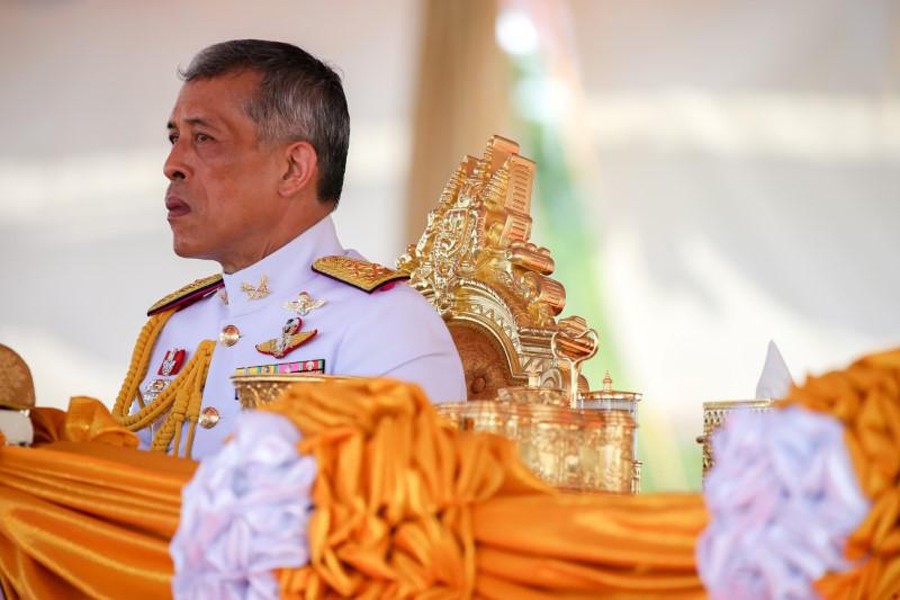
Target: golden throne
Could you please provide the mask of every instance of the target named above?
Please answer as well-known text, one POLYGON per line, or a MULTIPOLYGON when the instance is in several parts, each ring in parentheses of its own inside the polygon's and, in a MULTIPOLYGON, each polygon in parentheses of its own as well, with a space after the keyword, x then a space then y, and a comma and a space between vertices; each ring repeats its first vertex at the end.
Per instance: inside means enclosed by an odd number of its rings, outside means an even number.
MULTIPOLYGON (((445 319, 462 358, 469 400, 495 399, 499 388, 526 385, 531 377, 539 377, 542 386, 570 389, 571 366, 596 353, 596 339, 584 335, 588 330, 584 320, 576 317, 555 321, 565 304, 565 287, 550 277, 555 267, 549 250, 529 242, 532 221, 530 210, 535 163, 518 154, 519 144, 496 135, 490 141, 482 158, 466 156, 445 186, 436 209, 430 212, 424 233, 397 262, 397 268, 410 276, 409 283, 431 302, 445 319)), ((587 390, 587 382, 581 377, 577 388, 587 390)))

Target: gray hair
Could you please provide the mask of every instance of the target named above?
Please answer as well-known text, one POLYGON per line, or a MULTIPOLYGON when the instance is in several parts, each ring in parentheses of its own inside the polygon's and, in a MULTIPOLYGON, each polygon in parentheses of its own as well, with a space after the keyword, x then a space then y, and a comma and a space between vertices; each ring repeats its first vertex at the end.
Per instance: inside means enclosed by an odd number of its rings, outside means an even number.
POLYGON ((315 148, 318 157, 319 175, 317 191, 320 200, 338 202, 342 191, 349 141, 349 113, 340 77, 332 68, 300 48, 287 43, 249 39, 223 42, 207 47, 196 55, 186 70, 179 70, 179 76, 185 81, 208 79, 246 70, 259 72, 263 76, 258 91, 244 108, 247 114, 257 125, 260 141, 307 141, 315 148))

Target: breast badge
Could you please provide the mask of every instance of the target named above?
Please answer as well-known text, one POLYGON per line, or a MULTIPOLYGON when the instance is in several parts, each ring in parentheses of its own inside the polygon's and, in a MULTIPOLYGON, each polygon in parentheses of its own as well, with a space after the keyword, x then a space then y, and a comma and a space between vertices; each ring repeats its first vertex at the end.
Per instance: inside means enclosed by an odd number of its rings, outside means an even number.
POLYGON ((302 321, 301 317, 293 317, 287 321, 283 327, 280 337, 268 340, 256 345, 256 349, 261 353, 273 356, 277 358, 282 358, 311 339, 317 334, 317 330, 305 331, 301 331, 302 321))
POLYGON ((327 302, 323 299, 314 300, 309 293, 305 291, 301 291, 298 295, 297 299, 287 302, 282 306, 287 310, 295 312, 301 316, 307 316, 311 311, 321 307, 327 302))
POLYGON ((169 384, 169 380, 163 379, 153 379, 146 387, 142 396, 145 405, 153 402, 157 396, 163 392, 169 384))
POLYGON ((240 288, 247 296, 249 300, 258 300, 267 297, 271 292, 268 286, 268 277, 262 274, 259 285, 255 286, 248 283, 242 283, 240 288))
POLYGON ((186 356, 186 352, 184 349, 174 348, 168 351, 167 351, 161 364, 158 369, 157 374, 164 377, 173 376, 177 375, 181 369, 185 361, 186 356))

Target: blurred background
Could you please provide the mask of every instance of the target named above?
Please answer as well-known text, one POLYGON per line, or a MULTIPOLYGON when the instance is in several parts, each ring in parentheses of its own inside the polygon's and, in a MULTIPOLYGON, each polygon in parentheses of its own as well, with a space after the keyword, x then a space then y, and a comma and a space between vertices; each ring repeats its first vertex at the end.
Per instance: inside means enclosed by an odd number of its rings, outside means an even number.
POLYGON ((531 240, 552 250, 569 299, 565 313, 582 315, 601 332, 602 351, 586 368, 594 388, 609 369, 617 388, 642 392, 640 440, 645 489, 698 489, 703 401, 753 398, 769 339, 777 342, 795 380, 846 364, 862 353, 898 344, 900 280, 896 263, 900 252, 900 5, 892 0, 635 1, 343 0, 238 2, 222 0, 123 2, 108 0, 1 0, 0 22, 0 342, 15 348, 32 367, 39 404, 64 407, 72 394, 93 395, 111 404, 129 361, 131 349, 150 303, 195 278, 218 271, 218 265, 174 257, 163 204, 166 121, 180 86, 175 70, 208 44, 232 38, 259 37, 297 43, 342 71, 353 121, 346 188, 336 219, 343 244, 388 265, 418 236, 445 180, 465 153, 479 155, 494 132, 515 139, 539 167, 533 210, 537 226, 531 240))

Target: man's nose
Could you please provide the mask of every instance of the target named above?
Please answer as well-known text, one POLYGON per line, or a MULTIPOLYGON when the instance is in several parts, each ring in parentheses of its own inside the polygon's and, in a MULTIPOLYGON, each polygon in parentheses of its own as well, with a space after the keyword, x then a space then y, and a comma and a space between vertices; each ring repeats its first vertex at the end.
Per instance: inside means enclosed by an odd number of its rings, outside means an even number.
POLYGON ((168 156, 164 164, 164 173, 167 179, 171 181, 187 179, 190 171, 189 167, 186 163, 182 146, 176 141, 171 148, 168 156))

